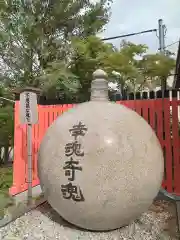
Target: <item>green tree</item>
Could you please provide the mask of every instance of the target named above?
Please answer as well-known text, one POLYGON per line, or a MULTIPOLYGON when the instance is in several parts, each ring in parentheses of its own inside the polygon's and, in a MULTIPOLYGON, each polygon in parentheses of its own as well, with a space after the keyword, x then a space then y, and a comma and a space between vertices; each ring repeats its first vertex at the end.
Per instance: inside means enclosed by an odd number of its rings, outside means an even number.
POLYGON ((142 72, 139 66, 140 62, 140 60, 142 57, 146 52, 148 48, 146 45, 139 44, 135 44, 124 40, 121 43, 120 48, 118 51, 116 48, 115 52, 113 52, 106 57, 103 61, 106 68, 109 68, 109 71, 112 77, 112 71, 114 71, 120 73, 120 75, 118 78, 114 79, 121 87, 126 89, 130 91, 134 91, 134 90, 143 80, 142 72))
POLYGON ((153 89, 157 86, 160 86, 162 78, 167 79, 169 75, 171 75, 172 70, 174 70, 175 66, 175 59, 171 56, 173 55, 166 55, 166 56, 159 53, 155 54, 146 54, 140 62, 140 66, 142 70, 142 75, 144 76, 144 80, 145 80, 144 84, 151 89, 153 89))
POLYGON ((126 41, 122 41, 119 49, 115 48, 112 44, 103 43, 102 40, 94 36, 91 36, 85 39, 81 39, 75 38, 72 42, 72 52, 70 66, 71 72, 76 75, 79 80, 80 84, 80 88, 78 94, 79 98, 83 101, 87 101, 89 97, 89 92, 90 86, 92 79, 92 72, 98 68, 102 68, 108 73, 110 82, 111 81, 117 82, 120 87, 127 90, 131 92, 140 91, 146 88, 152 89, 159 85, 161 77, 168 77, 168 76, 174 68, 175 64, 175 60, 169 55, 165 56, 158 54, 147 54, 148 48, 146 45, 140 44, 136 44, 126 41), (121 73, 115 77, 113 72, 121 73))
POLYGON ((175 66, 175 60, 172 56, 172 54, 167 54, 166 56, 161 54, 147 54, 148 48, 146 45, 139 44, 135 44, 126 41, 122 41, 119 51, 113 52, 107 56, 104 60, 105 66, 109 66, 110 69, 120 73, 120 76, 116 80, 121 86, 131 92, 140 91, 144 89, 144 88, 153 89, 157 86, 160 86, 161 80, 163 78, 167 79, 167 78, 171 73, 175 66))
POLYGON ((1 151, 0 152, 2 153, 0 157, 0 164, 3 163, 7 163, 9 156, 10 151, 13 145, 14 126, 13 113, 13 107, 11 106, 8 106, 0 108, 0 147, 1 151))
MULTIPOLYGON (((69 62, 71 37, 75 36, 84 38, 90 35, 93 35, 102 30, 104 26, 108 21, 109 17, 109 0, 101 0, 97 3, 93 3, 89 1, 57 0, 50 1, 46 0, 23 1, 19 0, 2 0, 0 4, 0 60, 7 69, 6 73, 1 73, 6 81, 6 84, 12 87, 29 85, 36 87, 40 84, 39 76, 46 74, 46 69, 54 62, 59 63, 59 72, 64 72, 64 68, 68 66, 69 62)), ((53 83, 55 83, 53 78, 53 83)))
POLYGON ((2 99, 2 97, 4 98, 11 99, 12 97, 8 89, 3 86, 0 86, 0 166, 3 162, 3 164, 7 163, 9 156, 9 154, 13 146, 14 126, 14 115, 13 104, 9 104, 9 101, 2 99))
MULTIPOLYGON (((78 37, 83 39, 89 36, 101 31, 109 19, 110 8, 109 4, 111 0, 100 0, 97 4, 91 1, 73 0, 35 0, 31 1, 21 0, 1 0, 0 3, 0 96, 4 96, 12 89, 26 86, 41 87, 48 97, 54 96, 58 92, 67 98, 71 99, 78 90, 80 85, 77 76, 72 73, 70 68, 71 56, 71 38, 78 37)), ((7 148, 13 138, 13 110, 12 105, 2 100, 0 102, 1 106, 0 111, 0 148, 3 147, 7 148)), ((7 98, 13 98, 12 93, 7 98)))

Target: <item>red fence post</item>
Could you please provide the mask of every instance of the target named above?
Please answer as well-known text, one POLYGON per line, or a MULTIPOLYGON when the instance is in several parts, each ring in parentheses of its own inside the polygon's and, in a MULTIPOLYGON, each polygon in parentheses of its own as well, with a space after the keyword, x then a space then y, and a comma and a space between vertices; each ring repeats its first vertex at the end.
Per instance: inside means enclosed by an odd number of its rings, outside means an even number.
POLYGON ((171 106, 172 104, 172 137, 173 151, 174 167, 173 165, 174 175, 174 191, 177 195, 179 194, 180 196, 180 156, 179 143, 180 139, 179 135, 178 112, 178 103, 177 98, 173 98, 172 101, 171 106))
POLYGON ((165 173, 165 182, 166 182, 165 186, 164 186, 169 193, 172 193, 173 191, 173 181, 172 166, 173 168, 172 159, 172 151, 171 134, 171 129, 170 104, 170 99, 168 98, 169 99, 164 99, 164 133, 165 131, 164 149, 165 173))

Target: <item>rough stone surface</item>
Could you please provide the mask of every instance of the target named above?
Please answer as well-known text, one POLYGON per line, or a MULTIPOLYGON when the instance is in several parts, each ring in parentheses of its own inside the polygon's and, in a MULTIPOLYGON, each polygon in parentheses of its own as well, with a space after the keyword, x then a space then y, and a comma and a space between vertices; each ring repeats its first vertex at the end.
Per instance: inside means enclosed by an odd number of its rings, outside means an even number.
POLYGON ((133 111, 121 105, 109 102, 98 102, 95 101, 81 104, 65 113, 54 122, 47 131, 40 147, 38 162, 38 168, 41 185, 51 206, 66 220, 82 228, 94 230, 106 230, 115 229, 128 224, 148 209, 160 188, 163 176, 163 157, 160 145, 155 134, 146 121, 133 111), (85 135, 77 138, 84 153, 83 157, 72 155, 74 161, 78 161, 83 171, 75 170, 75 180, 70 183, 81 188, 85 200, 78 202, 71 199, 64 199, 61 190, 61 185, 65 185, 69 182, 64 170, 65 162, 71 159, 65 155, 65 145, 74 141, 74 137, 70 134, 69 130, 81 121, 87 128, 85 135))

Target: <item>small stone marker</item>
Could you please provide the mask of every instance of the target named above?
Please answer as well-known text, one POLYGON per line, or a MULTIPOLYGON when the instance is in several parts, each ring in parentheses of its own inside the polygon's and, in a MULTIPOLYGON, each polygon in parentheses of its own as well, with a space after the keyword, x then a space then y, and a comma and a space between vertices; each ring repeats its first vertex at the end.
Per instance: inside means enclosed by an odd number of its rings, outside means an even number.
POLYGON ((82 228, 93 230, 112 230, 128 224, 135 219, 139 217, 141 213, 145 212, 151 204, 159 191, 163 177, 164 163, 162 150, 159 142, 154 132, 145 120, 135 112, 121 105, 113 103, 108 101, 108 91, 107 74, 102 70, 98 70, 94 72, 91 90, 91 101, 84 103, 78 105, 71 110, 64 113, 49 127, 41 144, 38 159, 38 169, 41 186, 45 192, 47 200, 56 211, 65 219, 69 222, 82 228))

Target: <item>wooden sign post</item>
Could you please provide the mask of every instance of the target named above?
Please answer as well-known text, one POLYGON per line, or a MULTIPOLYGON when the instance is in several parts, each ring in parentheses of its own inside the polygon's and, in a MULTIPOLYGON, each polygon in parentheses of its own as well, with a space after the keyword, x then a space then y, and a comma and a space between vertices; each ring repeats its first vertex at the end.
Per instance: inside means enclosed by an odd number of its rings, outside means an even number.
POLYGON ((32 125, 37 123, 38 121, 38 117, 37 98, 37 92, 39 92, 39 90, 30 88, 25 88, 27 89, 23 89, 20 93, 20 123, 22 124, 26 124, 27 126, 27 149, 28 163, 27 161, 28 169, 28 174, 27 178, 28 188, 27 200, 28 204, 31 204, 32 200, 32 125))

